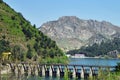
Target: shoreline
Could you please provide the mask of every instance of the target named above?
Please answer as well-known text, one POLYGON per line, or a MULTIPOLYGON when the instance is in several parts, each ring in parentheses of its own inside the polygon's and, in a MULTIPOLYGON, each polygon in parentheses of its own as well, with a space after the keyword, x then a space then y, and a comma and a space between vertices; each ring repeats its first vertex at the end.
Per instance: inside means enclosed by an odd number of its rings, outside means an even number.
POLYGON ((81 59, 91 58, 94 59, 120 59, 120 58, 112 58, 100 57, 75 57, 71 56, 67 58, 73 58, 78 59, 76 58, 81 59))

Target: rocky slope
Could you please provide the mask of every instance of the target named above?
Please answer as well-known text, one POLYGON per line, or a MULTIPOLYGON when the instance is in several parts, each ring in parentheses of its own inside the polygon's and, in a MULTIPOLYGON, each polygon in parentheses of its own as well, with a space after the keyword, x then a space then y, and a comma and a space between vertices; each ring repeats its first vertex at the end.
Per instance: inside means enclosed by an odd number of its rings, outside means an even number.
POLYGON ((104 21, 101 22, 96 20, 86 20, 80 19, 75 16, 62 16, 64 17, 60 17, 58 20, 54 21, 50 21, 46 23, 45 23, 38 29, 41 31, 45 34, 47 35, 57 42, 58 46, 62 48, 65 52, 66 51, 74 49, 77 49, 81 47, 81 46, 85 46, 86 44, 86 46, 94 43, 99 43, 103 40, 105 40, 105 41, 109 39, 112 39, 114 37, 119 37, 120 35, 120 29, 119 27, 112 24, 108 22, 104 21))

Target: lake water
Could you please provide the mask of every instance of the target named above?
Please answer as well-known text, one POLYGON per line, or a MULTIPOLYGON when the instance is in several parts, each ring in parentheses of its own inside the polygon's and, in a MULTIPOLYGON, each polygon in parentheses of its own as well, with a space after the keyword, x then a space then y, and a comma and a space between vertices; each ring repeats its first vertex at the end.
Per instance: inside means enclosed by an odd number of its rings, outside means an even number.
MULTIPOLYGON (((106 66, 116 66, 118 62, 119 63, 120 63, 120 59, 105 59, 91 58, 70 58, 70 63, 69 64, 83 65, 93 65, 106 66)), ((22 77, 22 75, 20 78, 16 77, 13 75, 8 75, 10 76, 6 75, 5 76, 7 77, 3 77, 5 78, 1 80, 65 80, 63 78, 49 77, 44 77, 36 76, 24 77, 26 76, 22 77)), ((73 80, 75 79, 71 79, 69 80, 73 80)))
POLYGON ((70 60, 70 64, 74 64, 87 65, 93 65, 106 66, 116 66, 118 62, 119 64, 120 60, 120 59, 107 59, 93 58, 71 58, 70 60))

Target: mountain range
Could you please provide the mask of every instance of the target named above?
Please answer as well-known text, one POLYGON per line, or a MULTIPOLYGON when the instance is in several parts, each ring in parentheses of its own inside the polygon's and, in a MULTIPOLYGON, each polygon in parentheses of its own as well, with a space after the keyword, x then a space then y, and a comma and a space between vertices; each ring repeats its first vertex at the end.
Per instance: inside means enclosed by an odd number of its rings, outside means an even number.
POLYGON ((120 37, 120 27, 112 24, 112 23, 105 21, 100 21, 89 19, 91 20, 84 20, 79 18, 75 16, 65 16, 61 17, 57 20, 47 22, 41 25, 39 29, 41 31, 48 36, 53 40, 55 40, 57 44, 62 50, 67 51, 71 50, 78 49, 82 46, 86 46, 91 45, 94 43, 98 43, 98 44, 102 42, 100 41, 106 41, 110 39, 113 39, 115 37, 120 37))

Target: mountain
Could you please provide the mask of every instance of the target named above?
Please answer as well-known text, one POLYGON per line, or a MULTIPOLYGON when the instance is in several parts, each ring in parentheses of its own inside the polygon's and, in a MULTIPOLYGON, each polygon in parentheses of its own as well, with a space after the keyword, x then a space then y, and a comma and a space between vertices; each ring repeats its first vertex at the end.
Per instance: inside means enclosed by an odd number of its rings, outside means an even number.
POLYGON ((18 61, 20 60, 29 62, 27 61, 31 60, 29 61, 33 61, 46 62, 44 63, 51 62, 62 62, 63 58, 65 58, 63 51, 57 47, 56 42, 52 40, 37 29, 35 25, 31 25, 31 23, 23 17, 21 13, 17 12, 11 8, 10 7, 10 6, 6 4, 6 3, 1 0, 0 1, 0 58, 2 58, 2 53, 5 52, 11 52, 11 61, 18 61))
POLYGON ((105 41, 107 41, 109 39, 113 39, 113 37, 120 37, 120 27, 114 25, 109 22, 103 21, 102 22, 95 20, 87 20, 79 19, 78 17, 74 16, 62 16, 64 17, 60 17, 58 20, 52 21, 47 22, 40 26, 39 30, 43 32, 45 34, 50 37, 54 40, 56 41, 58 46, 65 51, 73 50, 74 49, 78 49, 82 46, 85 46, 90 45, 94 43, 99 43, 104 40, 105 41))

